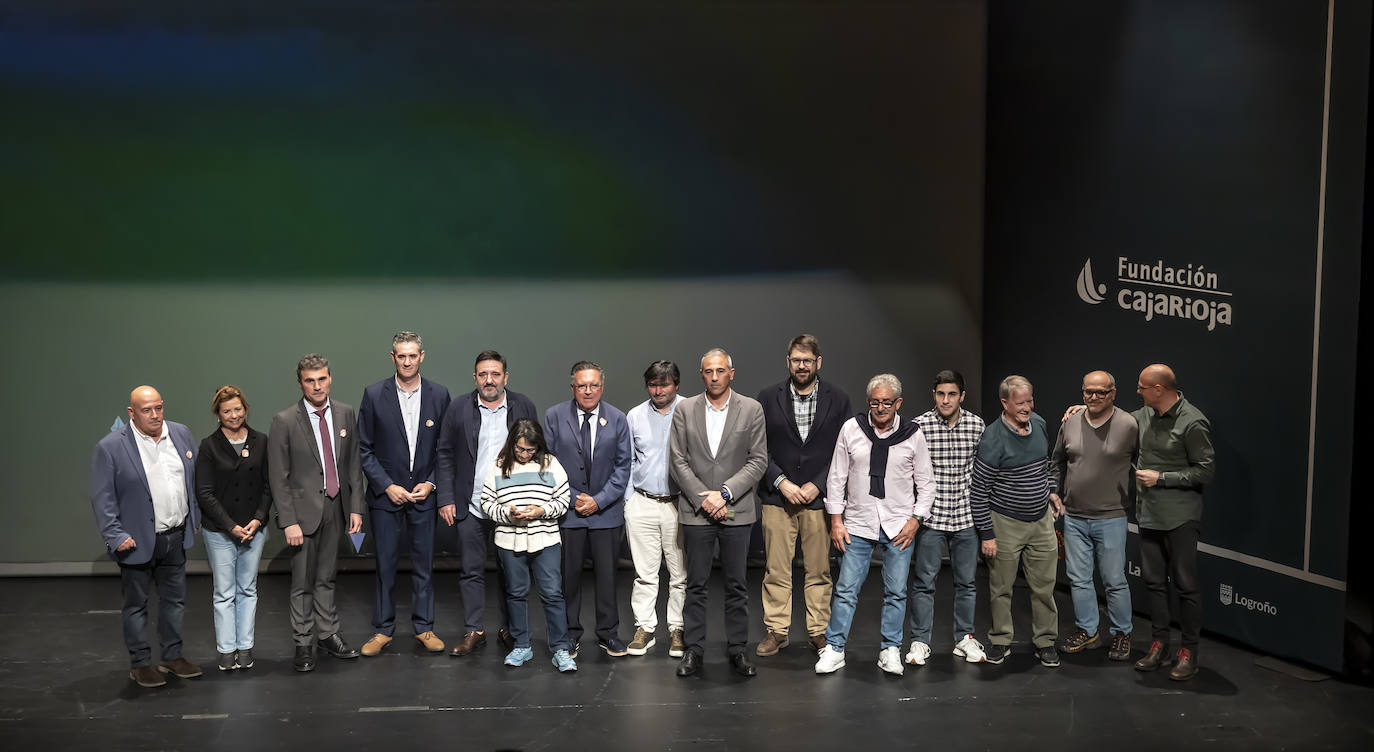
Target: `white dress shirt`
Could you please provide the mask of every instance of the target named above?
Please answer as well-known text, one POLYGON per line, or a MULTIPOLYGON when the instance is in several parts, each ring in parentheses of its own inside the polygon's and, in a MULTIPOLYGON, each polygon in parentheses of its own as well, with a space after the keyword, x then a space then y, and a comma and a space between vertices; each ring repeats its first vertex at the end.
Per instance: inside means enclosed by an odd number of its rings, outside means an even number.
POLYGON ((185 484, 185 472, 180 455, 169 435, 167 425, 164 421, 159 438, 149 437, 135 427, 133 431, 152 499, 155 516, 155 531, 161 533, 182 524, 188 513, 188 500, 185 484))
POLYGON ((396 384, 399 405, 408 444, 410 461, 409 468, 412 472, 416 451, 421 405, 422 382, 417 384, 416 388, 408 393, 397 379, 396 384))
POLYGON ((705 412, 705 424, 709 449, 714 458, 718 450, 727 418, 731 400, 733 396, 733 390, 728 390, 725 404, 720 408, 713 407, 709 397, 704 400, 705 412))
MULTIPOLYGON (((332 403, 327 401, 323 408, 331 443, 331 447, 333 456, 326 458, 324 454, 322 438, 320 432, 319 416, 315 413, 319 410, 303 398, 302 403, 307 411, 309 422, 313 431, 322 468, 329 467, 324 463, 329 462, 335 467, 335 473, 337 478, 337 466, 336 462, 337 450, 337 441, 332 412, 332 403)), ((322 488, 325 476, 321 475, 322 488)))

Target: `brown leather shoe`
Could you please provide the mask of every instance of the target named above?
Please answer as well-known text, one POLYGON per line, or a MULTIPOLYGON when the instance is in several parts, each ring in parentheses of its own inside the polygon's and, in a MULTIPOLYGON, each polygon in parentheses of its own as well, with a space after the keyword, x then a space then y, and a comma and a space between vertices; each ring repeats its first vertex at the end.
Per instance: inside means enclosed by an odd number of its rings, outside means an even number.
POLYGON ((165 686, 167 682, 158 671, 151 666, 139 666, 137 667, 132 667, 129 673, 130 678, 140 686, 147 688, 153 688, 165 686))
POLYGON ((418 635, 415 638, 425 650, 431 653, 438 653, 444 651, 445 645, 437 636, 433 631, 428 631, 418 635))
POLYGON ((812 635, 808 637, 808 642, 813 649, 818 652, 825 647, 826 643, 825 634, 820 634, 818 635, 812 635))
POLYGON ((763 657, 776 655, 781 649, 787 647, 790 643, 788 636, 784 634, 780 634, 770 629, 763 640, 756 647, 756 655, 763 657))
POLYGON ((1153 671, 1159 668, 1163 661, 1163 656, 1165 648, 1163 643, 1157 640, 1152 642, 1145 656, 1135 662, 1134 668, 1139 671, 1153 671))
POLYGON ((368 641, 364 643, 360 650, 361 654, 366 657, 372 657, 380 654, 383 648, 394 639, 390 636, 379 633, 375 633, 368 641))
POLYGON ((459 644, 452 648, 449 654, 453 657, 460 657, 465 656, 485 646, 486 642, 485 631, 470 631, 465 634, 463 639, 459 644))
POLYGON ((170 673, 182 679, 196 678, 202 676, 202 671, 200 667, 191 663, 182 657, 170 660, 165 660, 159 663, 157 670, 163 673, 170 673))
POLYGON ((1197 672, 1197 666, 1195 657, 1190 649, 1184 648, 1180 648, 1176 654, 1174 666, 1169 673, 1169 679, 1177 681, 1185 681, 1193 678, 1197 672))

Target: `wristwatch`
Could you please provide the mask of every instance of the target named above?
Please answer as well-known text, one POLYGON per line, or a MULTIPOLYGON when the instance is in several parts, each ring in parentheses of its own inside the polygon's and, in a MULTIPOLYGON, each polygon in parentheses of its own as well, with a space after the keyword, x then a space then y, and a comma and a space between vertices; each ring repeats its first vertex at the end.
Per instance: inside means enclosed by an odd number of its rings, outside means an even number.
POLYGON ((732 496, 728 487, 723 484, 721 488, 721 496, 724 501, 728 504, 732 500, 732 496))

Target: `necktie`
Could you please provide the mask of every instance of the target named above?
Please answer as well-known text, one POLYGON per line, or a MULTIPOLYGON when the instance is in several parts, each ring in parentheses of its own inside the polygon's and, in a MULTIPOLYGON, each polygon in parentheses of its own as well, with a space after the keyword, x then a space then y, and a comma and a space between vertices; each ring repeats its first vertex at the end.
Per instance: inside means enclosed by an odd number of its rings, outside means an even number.
POLYGON ((339 487, 337 472, 334 459, 330 430, 325 417, 325 409, 314 411, 318 417, 322 449, 324 457, 325 491, 328 497, 333 498, 338 495, 339 487))
POLYGON ((591 453, 591 422, 593 415, 589 412, 583 412, 579 438, 583 460, 584 470, 584 491, 590 484, 590 467, 592 458, 591 453))

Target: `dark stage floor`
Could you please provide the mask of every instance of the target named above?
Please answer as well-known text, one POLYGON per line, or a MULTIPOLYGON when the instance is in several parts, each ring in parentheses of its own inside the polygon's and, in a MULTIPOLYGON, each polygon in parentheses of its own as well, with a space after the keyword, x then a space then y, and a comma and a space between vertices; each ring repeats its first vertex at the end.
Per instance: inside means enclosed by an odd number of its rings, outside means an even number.
MULTIPOLYGON (((886 676, 875 666, 881 577, 875 568, 863 591, 844 669, 828 677, 813 674, 814 654, 797 644, 773 658, 759 659, 759 676, 749 681, 730 673, 721 643, 718 582, 712 591, 712 640, 703 677, 675 678, 664 638, 651 656, 612 659, 597 652, 588 632, 576 675, 558 675, 543 651, 542 613, 535 618, 536 660, 519 669, 504 668, 495 641, 482 653, 462 659, 416 652, 406 624, 389 650, 378 658, 340 661, 321 654, 319 669, 303 676, 291 670, 286 575, 264 575, 261 581, 255 669, 225 673, 215 670, 209 577, 191 576, 186 624, 187 656, 205 666, 206 676, 146 691, 130 683, 120 627, 117 578, 0 579, 3 655, 0 661, 0 733, 6 750, 368 749, 545 750, 1050 749, 1374 749, 1374 690, 1335 679, 1313 683, 1259 667, 1254 652, 1204 638, 1200 676, 1188 683, 1169 682, 1164 671, 1146 675, 1106 659, 1104 650, 1066 657, 1058 670, 1036 664, 1024 639, 1003 666, 966 665, 950 656, 948 571, 940 586, 933 662, 901 677, 886 676)), ((339 599, 345 634, 357 646, 369 636, 373 576, 341 574, 339 599)), ((456 574, 439 573, 437 632, 450 643, 461 637, 456 574)), ((632 573, 621 571, 622 635, 632 635, 628 594, 632 573)), ((751 570, 751 612, 755 642, 762 633, 757 603, 761 570, 751 570)), ((1017 590, 1018 635, 1029 635, 1027 593, 1017 590)), ((1072 627, 1068 598, 1060 592, 1061 632, 1072 627)), ((985 588, 977 611, 980 640, 987 626, 985 588)), ((1138 652, 1149 627, 1137 618, 1138 652)), ((792 634, 805 634, 799 619, 792 634)))

